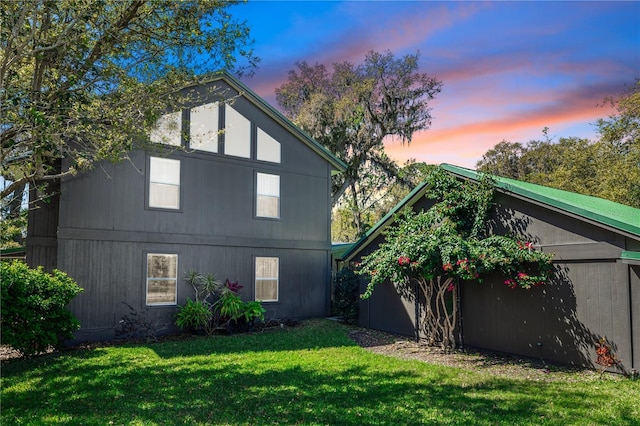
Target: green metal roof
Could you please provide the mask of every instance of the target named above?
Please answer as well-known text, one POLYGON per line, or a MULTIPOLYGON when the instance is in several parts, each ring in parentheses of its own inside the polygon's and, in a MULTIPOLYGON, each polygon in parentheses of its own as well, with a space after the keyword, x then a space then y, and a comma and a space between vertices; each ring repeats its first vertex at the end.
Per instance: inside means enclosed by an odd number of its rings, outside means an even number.
POLYGON ((331 249, 331 253, 333 257, 337 259, 341 259, 345 251, 351 248, 353 244, 354 243, 332 243, 331 249))
MULTIPOLYGON (((506 178, 494 176, 498 189, 506 193, 510 193, 595 222, 635 236, 640 236, 640 209, 635 208, 599 198, 506 178)), ((401 201, 362 237, 359 241, 355 242, 349 250, 344 253, 342 259, 346 261, 350 260, 364 245, 380 235, 386 223, 393 219, 394 215, 399 212, 405 207, 412 205, 426 193, 427 186, 425 181, 419 185, 401 201)), ((441 164, 440 167, 456 175, 475 180, 480 180, 481 173, 473 170, 448 164, 441 164)), ((638 252, 625 252, 630 260, 637 260, 638 252)))
MULTIPOLYGON (((636 236, 640 236, 640 209, 635 208, 600 198, 557 189, 498 176, 494 176, 497 187, 506 192, 518 195, 595 222, 636 236)), ((475 180, 480 179, 480 172, 448 164, 441 164, 442 168, 457 175, 475 180)))

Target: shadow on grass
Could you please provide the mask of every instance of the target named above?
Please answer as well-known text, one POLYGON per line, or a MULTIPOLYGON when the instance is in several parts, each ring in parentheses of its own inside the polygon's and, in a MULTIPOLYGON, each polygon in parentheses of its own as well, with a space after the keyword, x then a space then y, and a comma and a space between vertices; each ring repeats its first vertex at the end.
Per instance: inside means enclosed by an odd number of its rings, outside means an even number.
MULTIPOLYGON (((109 348, 29 361, 26 369, 14 363, 2 372, 2 424, 32 424, 55 423, 91 425, 96 424, 290 424, 390 425, 437 424, 560 424, 572 423, 617 424, 610 411, 603 414, 597 409, 604 403, 590 395, 589 390, 576 387, 560 390, 547 384, 481 377, 461 371, 396 360, 369 353, 352 344, 338 328, 323 325, 297 329, 288 334, 265 334, 225 339, 201 339, 208 344, 194 344, 178 349, 178 343, 109 348)), ((621 424, 631 424, 634 413, 625 405, 614 414, 621 424)))

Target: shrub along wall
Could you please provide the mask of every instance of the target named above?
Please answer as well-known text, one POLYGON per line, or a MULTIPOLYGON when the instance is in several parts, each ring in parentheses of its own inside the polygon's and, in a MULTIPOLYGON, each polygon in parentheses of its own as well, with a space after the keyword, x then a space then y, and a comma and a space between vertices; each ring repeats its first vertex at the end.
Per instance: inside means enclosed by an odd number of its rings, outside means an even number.
POLYGON ((2 343, 13 347, 24 355, 32 355, 46 350, 51 346, 58 348, 65 339, 72 338, 72 332, 79 328, 79 322, 66 307, 69 303, 82 289, 68 275, 56 269, 50 274, 43 271, 42 266, 32 270, 23 262, 15 260, 11 262, 0 262, 1 306, 1 331, 2 343))

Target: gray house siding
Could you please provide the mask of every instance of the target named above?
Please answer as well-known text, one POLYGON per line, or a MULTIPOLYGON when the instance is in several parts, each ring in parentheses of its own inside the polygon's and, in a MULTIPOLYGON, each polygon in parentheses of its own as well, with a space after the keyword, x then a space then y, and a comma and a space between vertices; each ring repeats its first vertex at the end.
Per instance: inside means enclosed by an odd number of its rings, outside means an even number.
MULTIPOLYGON (((26 260, 33 265, 42 264, 65 271, 85 289, 70 305, 82 326, 76 336, 79 341, 113 338, 119 321, 131 306, 167 332, 175 331, 174 323, 177 306, 146 306, 146 254, 153 253, 177 255, 177 305, 194 296, 193 290, 183 279, 185 273, 192 270, 213 274, 220 280, 229 279, 243 285, 239 295, 245 300, 255 300, 255 257, 278 257, 278 301, 263 303, 267 317, 310 317, 328 315, 330 299, 330 205, 331 173, 342 165, 276 113, 246 88, 231 106, 251 123, 251 145, 249 158, 226 155, 223 150, 213 153, 189 149, 188 137, 182 136, 183 148, 164 146, 129 152, 129 160, 117 164, 103 163, 90 172, 62 179, 59 195, 48 209, 33 213, 29 220, 33 234, 26 240, 30 255, 26 260), (159 157, 180 161, 179 209, 149 208, 150 157, 159 157), (279 179, 279 218, 259 218, 256 213, 257 173, 277 175, 279 179), (258 161, 256 136, 259 128, 280 144, 280 162, 258 161), (48 249, 42 246, 45 236, 48 249)), ((219 79, 215 84, 230 90, 226 96, 238 95, 237 87, 219 79)), ((189 111, 184 109, 182 127, 188 129, 189 111)), ((220 145, 228 135, 221 133, 220 145)), ((225 107, 221 107, 220 117, 224 116, 225 107)))
POLYGON ((131 306, 150 321, 157 324, 159 330, 165 332, 177 332, 174 324, 175 306, 145 306, 146 253, 178 254, 178 282, 177 295, 179 304, 185 303, 187 297, 194 299, 193 288, 180 278, 189 270, 195 270, 205 273, 213 273, 222 280, 228 277, 244 286, 239 293, 243 300, 253 300, 255 296, 253 281, 254 272, 253 261, 256 256, 280 257, 279 302, 264 302, 267 318, 308 317, 327 315, 326 302, 329 296, 328 289, 329 275, 325 250, 310 250, 274 249, 255 247, 234 247, 188 244, 85 240, 72 240, 60 239, 59 260, 66 265, 66 271, 80 283, 84 290, 71 304, 70 308, 83 326, 76 335, 76 340, 96 340, 113 339, 119 321, 129 310, 125 303, 131 306))
MULTIPOLYGON (((57 267, 57 231, 59 212, 59 197, 55 195, 49 198, 45 201, 39 199, 40 196, 35 188, 31 188, 29 193, 30 209, 28 217, 27 235, 26 242, 26 258, 32 266, 39 265, 49 271, 57 267)), ((47 189, 47 193, 53 194, 58 194, 60 186, 58 182, 53 182, 48 184, 47 189)))
MULTIPOLYGON (((640 238, 536 202, 498 191, 490 225, 491 232, 499 234, 509 233, 528 238, 544 251, 554 254, 555 277, 553 281, 542 287, 529 290, 511 289, 503 284, 504 277, 493 275, 481 282, 461 282, 461 333, 464 345, 538 358, 561 363, 594 367, 596 359, 595 344, 604 335, 610 343, 615 353, 622 362, 623 372, 629 372, 640 367, 640 313, 640 282, 640 265, 625 263, 621 256, 623 250, 639 251, 640 238)), ((410 289, 402 290, 388 282, 376 288, 370 299, 361 302, 360 325, 411 336, 415 333, 415 299, 410 289)), ((365 255, 374 251, 384 239, 381 235, 359 248, 352 261, 358 261, 365 255)), ((421 198, 410 206, 417 211, 429 207, 425 199, 421 198)))
POLYGON ((629 274, 629 266, 621 262, 620 255, 626 244, 626 238, 620 234, 507 195, 499 194, 496 200, 499 208, 495 210, 496 232, 501 233, 510 231, 529 238, 547 252, 554 253, 555 279, 543 288, 526 291, 509 290, 498 278, 484 284, 470 283, 464 286, 462 313, 465 344, 512 353, 538 357, 562 363, 592 366, 596 361, 595 344, 603 335, 612 343, 618 357, 626 361, 625 366, 632 368, 633 351, 632 347, 629 274))

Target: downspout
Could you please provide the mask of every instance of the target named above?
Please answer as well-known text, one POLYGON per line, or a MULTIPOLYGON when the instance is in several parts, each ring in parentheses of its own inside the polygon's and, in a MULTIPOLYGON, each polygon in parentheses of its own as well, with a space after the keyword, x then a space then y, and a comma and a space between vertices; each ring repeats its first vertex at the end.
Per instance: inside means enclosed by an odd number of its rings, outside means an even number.
POLYGON ((414 281, 415 305, 415 333, 416 343, 419 343, 419 338, 420 340, 419 333, 419 289, 417 281, 414 281))

